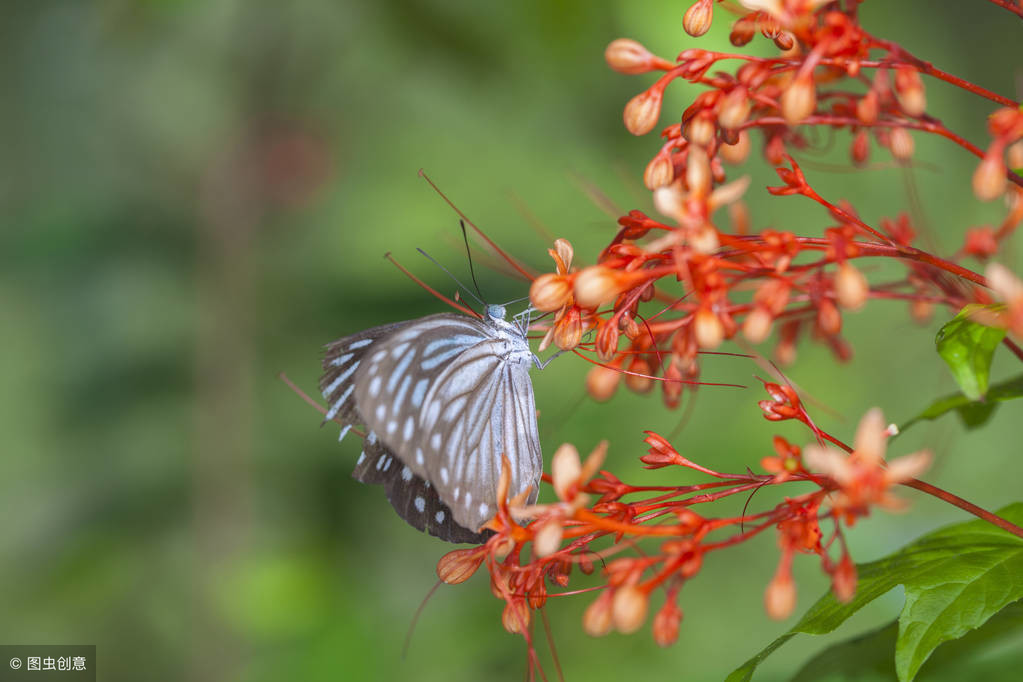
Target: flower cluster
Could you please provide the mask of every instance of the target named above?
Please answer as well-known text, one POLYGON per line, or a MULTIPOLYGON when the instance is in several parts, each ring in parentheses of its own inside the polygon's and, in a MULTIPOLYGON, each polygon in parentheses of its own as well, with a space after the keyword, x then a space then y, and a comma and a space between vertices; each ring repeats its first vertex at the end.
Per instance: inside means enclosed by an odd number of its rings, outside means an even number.
MULTIPOLYGON (((619 218, 616 232, 591 265, 578 266, 570 242, 560 238, 550 251, 555 270, 532 279, 531 306, 548 314, 541 349, 553 344, 593 362, 586 386, 593 399, 608 400, 622 381, 635 393, 649 392, 659 381, 665 405, 673 408, 701 382, 700 356, 732 340, 751 353, 775 333, 774 359, 783 366, 795 362, 800 341, 807 337, 827 345, 841 362, 853 353, 842 333, 844 316, 878 299, 905 301, 912 319, 925 322, 936 305, 958 310, 968 303, 988 304, 989 321, 1023 338, 1023 283, 1001 265, 989 264, 986 278, 962 265, 965 258, 989 261, 1023 218, 1023 112, 1016 102, 946 73, 894 43, 872 35, 859 23, 856 0, 737 0, 743 9, 731 25, 730 42, 740 48, 761 36, 776 46, 777 56, 759 57, 686 48, 671 62, 630 39, 613 40, 604 55, 611 68, 626 75, 660 74, 659 78, 625 105, 623 119, 628 132, 642 136, 654 130, 663 116, 665 88, 680 79, 706 88, 660 132, 662 140, 642 176, 659 218, 635 209, 619 218), (850 164, 861 167, 878 148, 887 150, 896 164, 908 164, 914 156, 914 134, 938 135, 978 158, 971 189, 977 200, 1004 199, 1006 214, 1001 226, 967 228, 962 248, 946 258, 916 246, 917 229, 904 214, 869 225, 849 203, 820 195, 796 159, 811 143, 814 127, 848 132, 850 164), (743 199, 751 179, 731 174, 752 152, 755 134, 781 182, 767 191, 776 196, 799 196, 819 204, 827 220, 813 235, 780 229, 755 230, 743 199), (990 144, 981 150, 928 114, 924 77, 942 80, 1000 106, 989 118, 990 144), (861 264, 867 258, 895 258, 905 269, 896 279, 869 281, 861 264)), ((764 381, 767 397, 759 403, 766 420, 802 422, 815 441, 802 448, 776 436, 759 473, 727 474, 696 463, 657 433, 647 432, 647 452, 639 459, 648 468, 687 467, 708 479, 685 487, 630 485, 600 467, 607 447, 601 444, 584 462, 572 445, 561 446, 553 458, 549 477, 557 501, 529 506, 503 497, 487 545, 448 553, 437 568, 443 582, 460 583, 486 564, 495 596, 505 602, 504 627, 531 640, 531 613, 580 573, 589 575, 602 565, 600 591, 583 615, 583 629, 593 635, 634 631, 651 620, 654 640, 666 647, 678 638, 682 616, 679 599, 685 585, 699 574, 705 556, 770 530, 776 531, 781 560, 765 591, 765 610, 774 619, 789 616, 797 601, 791 566, 797 553, 816 554, 837 598, 847 602, 855 593, 856 571, 842 532, 876 507, 899 510, 904 503, 891 492, 898 484, 936 491, 915 478, 931 461, 924 451, 886 462, 886 442, 893 432, 876 408, 864 415, 851 446, 817 428, 793 386, 764 381), (697 505, 793 482, 812 488, 766 509, 731 517, 701 516, 697 505)), ((692 36, 704 35, 712 25, 717 2, 698 0, 685 11, 682 26, 692 36)))

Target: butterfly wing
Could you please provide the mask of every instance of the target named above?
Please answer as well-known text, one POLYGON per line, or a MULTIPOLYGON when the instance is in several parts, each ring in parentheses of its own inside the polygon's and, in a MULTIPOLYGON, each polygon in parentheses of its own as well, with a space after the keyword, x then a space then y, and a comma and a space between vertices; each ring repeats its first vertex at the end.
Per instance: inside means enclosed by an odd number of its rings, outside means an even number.
MULTIPOLYGON (((468 526, 452 513, 450 492, 436 486, 441 467, 430 461, 435 457, 422 424, 428 394, 436 393, 435 388, 452 380, 457 387, 483 367, 478 365, 465 367, 466 375, 452 369, 465 352, 489 340, 493 332, 476 319, 444 313, 417 320, 370 329, 329 344, 320 386, 329 404, 328 417, 343 421, 342 438, 353 423, 363 423, 370 429, 363 454, 353 474, 359 481, 384 485, 393 507, 410 525, 452 542, 483 542, 488 534, 475 532, 485 519, 468 526)), ((488 384, 481 395, 495 397, 488 384)), ((496 487, 489 498, 492 517, 496 487)), ((532 405, 531 386, 528 400, 532 405)))
MULTIPOLYGON (((511 476, 509 496, 513 497, 528 491, 527 502, 535 501, 542 465, 533 392, 527 364, 518 356, 509 358, 507 339, 492 338, 475 344, 455 357, 427 394, 419 422, 421 437, 417 448, 423 449, 428 478, 438 490, 440 498, 449 504, 457 522, 469 529, 477 529, 495 514, 498 482, 501 472, 503 455, 508 457, 511 476)), ((522 346, 529 354, 523 339, 522 346)))

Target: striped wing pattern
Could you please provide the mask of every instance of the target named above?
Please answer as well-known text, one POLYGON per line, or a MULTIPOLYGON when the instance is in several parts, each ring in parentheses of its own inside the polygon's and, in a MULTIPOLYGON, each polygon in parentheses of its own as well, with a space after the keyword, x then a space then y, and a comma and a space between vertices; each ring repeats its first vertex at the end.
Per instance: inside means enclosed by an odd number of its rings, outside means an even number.
POLYGON ((329 404, 328 417, 343 421, 342 438, 352 424, 363 423, 370 430, 353 476, 362 482, 384 485, 392 505, 407 522, 438 537, 455 542, 483 542, 488 534, 476 530, 496 512, 496 484, 500 473, 502 452, 507 455, 512 467, 511 496, 528 489, 534 501, 542 465, 527 357, 532 359, 526 341, 477 319, 442 313, 414 321, 373 328, 329 344, 320 386, 329 404))

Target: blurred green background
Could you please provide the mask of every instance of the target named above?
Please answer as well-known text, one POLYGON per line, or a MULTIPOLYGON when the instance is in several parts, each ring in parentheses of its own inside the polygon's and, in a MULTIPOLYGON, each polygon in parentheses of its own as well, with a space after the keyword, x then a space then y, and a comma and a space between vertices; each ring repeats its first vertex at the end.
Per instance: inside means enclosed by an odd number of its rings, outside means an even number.
MULTIPOLYGON (((653 77, 622 77, 604 67, 602 49, 613 37, 634 37, 669 59, 688 45, 727 50, 728 17, 719 12, 713 31, 697 43, 680 31, 686 3, 342 1, 43 0, 4 3, 0 25, 0 211, 0 411, 5 439, 0 462, 0 641, 7 643, 96 643, 103 680, 522 680, 526 660, 522 640, 505 632, 485 578, 442 589, 427 604, 404 659, 401 642, 448 546, 407 527, 377 490, 349 478, 359 443, 345 442, 276 377, 283 371, 314 394, 322 343, 363 328, 441 311, 441 305, 382 259, 386 250, 446 293, 452 282, 413 250, 421 246, 460 275, 467 272, 455 216, 415 173, 424 167, 461 208, 513 255, 548 270, 547 240, 531 221, 574 243, 579 261, 591 262, 616 228, 583 188, 596 187, 621 209, 650 208, 640 175, 657 142, 625 133, 620 108, 653 77)), ((680 600, 685 614, 679 644, 663 651, 643 632, 596 641, 580 633, 587 596, 551 600, 548 611, 568 680, 718 679, 787 627, 767 620, 760 604, 776 560, 774 539, 766 536, 711 558, 680 600)), ((901 422, 954 386, 931 349, 934 329, 910 323, 903 304, 877 303, 845 321, 857 357, 838 367, 824 348, 804 346, 790 377, 827 406, 816 413, 822 425, 847 437, 870 405, 901 422)), ((917 136, 917 166, 906 174, 876 149, 868 172, 846 173, 848 136, 822 134, 803 159, 812 183, 830 199, 849 198, 869 223, 909 208, 939 254, 953 253, 965 228, 1000 220, 1001 207, 977 203, 968 188, 975 160, 945 142, 917 136)), ((1017 95, 1019 21, 981 0, 972 3, 870 2, 862 8, 865 25, 952 72, 1009 96, 1017 95)), ((608 467, 626 481, 693 482, 685 472, 641 470, 642 429, 672 432, 679 420, 656 396, 619 395, 607 405, 582 401, 585 364, 569 355, 534 377, 545 453, 570 440, 586 453, 602 437, 612 441, 608 467)), ((1007 404, 984 431, 967 435, 951 419, 919 426, 893 445, 893 456, 927 445, 937 451, 931 481, 991 509, 1019 498, 1018 405, 1007 404)), ((687 456, 726 471, 757 466, 775 432, 805 443, 806 432, 764 422, 756 406, 760 390, 701 389, 691 421, 674 441, 687 456)), ((857 525, 850 537, 857 561, 884 555, 924 531, 965 517, 957 510, 908 492, 914 503, 906 516, 878 515, 857 525)), ((766 197, 774 172, 753 159, 749 200, 754 224, 818 235, 831 221, 802 199, 766 197)), ((795 640, 765 664, 762 679, 784 679, 824 645, 889 621, 902 603, 891 593, 832 637, 795 640)), ((985 147, 984 118, 995 106, 929 81, 929 110, 966 137, 985 147)), ((745 359, 707 358, 703 378, 754 385, 758 368, 745 359)), ((797 563, 801 610, 828 586, 811 557, 797 563)), ((485 269, 480 284, 491 301, 522 297, 526 285, 485 269)), ((662 123, 674 121, 696 90, 673 87, 662 123)), ((1014 371, 1007 358, 997 358, 996 379, 1014 371)), ((717 510, 738 515, 740 499, 717 510)))

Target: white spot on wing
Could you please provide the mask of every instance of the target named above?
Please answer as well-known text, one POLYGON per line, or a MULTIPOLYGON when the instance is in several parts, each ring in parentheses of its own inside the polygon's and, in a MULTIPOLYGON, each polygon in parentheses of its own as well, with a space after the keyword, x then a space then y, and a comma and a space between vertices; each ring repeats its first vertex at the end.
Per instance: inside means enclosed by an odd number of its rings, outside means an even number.
MULTIPOLYGON (((371 396, 376 397, 379 393, 382 384, 382 380, 379 376, 375 376, 371 381, 368 389, 371 396)), ((376 366, 374 365, 371 369, 371 371, 375 370, 376 366)))
POLYGON ((351 424, 349 424, 342 427, 339 438, 339 442, 343 441, 344 438, 348 433, 351 428, 351 424))
POLYGON ((342 366, 354 357, 354 353, 347 353, 331 361, 331 364, 338 367, 342 366))
POLYGON ((398 424, 397 420, 392 419, 388 422, 387 427, 387 434, 393 434, 397 430, 398 424))
POLYGON ((333 393, 338 387, 354 373, 360 363, 356 362, 324 389, 323 394, 326 397, 333 393))
POLYGON ((403 437, 406 441, 410 440, 413 434, 414 428, 414 419, 410 415, 406 420, 403 430, 403 437))
POLYGON ((447 467, 441 467, 440 472, 440 476, 443 484, 447 485, 449 481, 449 475, 447 467))
POLYGON ((454 498, 457 502, 460 496, 460 487, 456 487, 453 494, 454 498))
POLYGON ((409 346, 409 343, 402 343, 392 348, 391 352, 391 356, 396 359, 405 353, 409 346))
POLYGON ((411 470, 408 466, 404 466, 402 470, 401 475, 402 479, 407 482, 411 480, 413 475, 411 470))
POLYGON ((341 397, 336 400, 331 406, 330 410, 326 414, 324 418, 326 420, 330 420, 334 418, 343 406, 354 390, 354 384, 348 387, 341 397))
POLYGON ((440 432, 434 432, 431 437, 431 445, 433 449, 439 451, 442 443, 442 438, 440 432))
POLYGON ((417 511, 421 513, 425 511, 425 499, 421 496, 417 496, 414 501, 414 505, 417 511))
POLYGON ((372 343, 374 339, 363 339, 349 344, 348 349, 355 350, 366 346, 372 343))
POLYGON ((390 392, 394 392, 399 382, 405 374, 406 371, 414 356, 414 354, 407 354, 393 367, 391 376, 388 379, 387 390, 390 392))
POLYGON ((435 518, 437 523, 443 523, 445 518, 445 513, 443 510, 439 510, 441 511, 436 512, 435 518))
POLYGON ((469 491, 467 491, 464 503, 466 507, 467 508, 471 506, 472 498, 472 493, 469 491))
POLYGON ((415 455, 416 455, 416 462, 419 466, 424 464, 424 456, 423 452, 421 448, 417 447, 415 455))
POLYGON ((429 379, 420 379, 417 383, 413 390, 411 401, 414 407, 418 408, 421 407, 425 398, 426 392, 429 385, 429 379))
POLYGON ((488 517, 489 510, 489 506, 485 503, 480 503, 479 508, 479 512, 480 516, 484 517, 488 517))
POLYGON ((366 455, 364 451, 362 452, 361 452, 359 457, 357 461, 357 466, 362 464, 365 460, 366 459, 366 455))
POLYGON ((377 419, 381 421, 386 418, 386 408, 385 404, 381 403, 377 405, 376 411, 376 415, 377 419))

